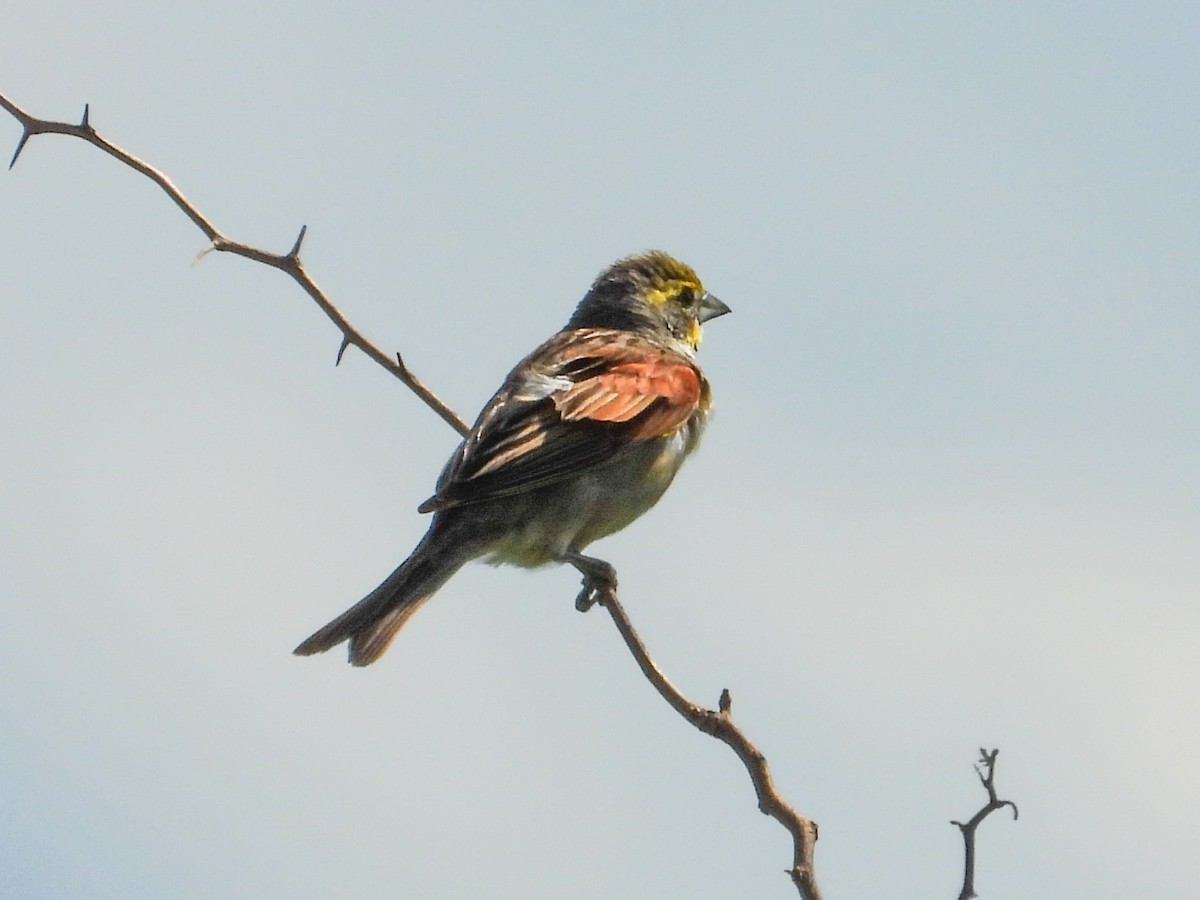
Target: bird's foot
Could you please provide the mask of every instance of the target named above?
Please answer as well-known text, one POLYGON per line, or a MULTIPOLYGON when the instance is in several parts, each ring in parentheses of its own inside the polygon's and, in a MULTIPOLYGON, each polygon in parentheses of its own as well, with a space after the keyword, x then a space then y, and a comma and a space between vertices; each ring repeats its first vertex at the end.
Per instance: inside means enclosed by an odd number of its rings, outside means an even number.
POLYGON ((597 603, 603 604, 608 598, 616 596, 617 584, 617 576, 615 568, 608 562, 574 553, 565 558, 583 574, 582 589, 576 597, 575 608, 581 612, 587 612, 597 603))

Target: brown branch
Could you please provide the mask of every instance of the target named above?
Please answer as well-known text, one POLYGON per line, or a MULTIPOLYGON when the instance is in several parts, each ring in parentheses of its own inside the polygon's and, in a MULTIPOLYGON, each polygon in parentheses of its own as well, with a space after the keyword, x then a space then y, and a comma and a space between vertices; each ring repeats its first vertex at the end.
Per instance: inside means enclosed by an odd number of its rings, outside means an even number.
POLYGON ((11 169, 31 137, 42 134, 62 134, 76 137, 97 147, 157 184, 204 234, 211 243, 195 257, 197 261, 213 250, 231 253, 280 270, 296 281, 341 332, 343 339, 337 354, 338 363, 348 346, 354 346, 401 381, 438 415, 461 435, 466 436, 470 427, 410 371, 398 354, 394 357, 378 348, 353 326, 304 269, 300 259, 300 250, 307 228, 303 226, 290 250, 285 254, 274 254, 226 237, 187 198, 165 174, 100 136, 89 122, 89 107, 85 105, 83 117, 78 125, 39 119, 25 112, 1 94, 0 105, 21 123, 23 131, 9 165, 11 169))
POLYGON ((1005 807, 1012 807, 1014 821, 1018 818, 1018 808, 1014 802, 1006 800, 999 800, 994 785, 994 771, 998 748, 990 751, 980 748, 981 759, 975 767, 976 772, 988 795, 988 802, 965 824, 956 820, 950 823, 960 828, 964 842, 964 872, 963 883, 958 900, 968 900, 978 896, 974 889, 975 859, 976 852, 975 837, 976 830, 985 818, 993 812, 1005 807))
MULTIPOLYGON (((87 105, 80 125, 36 119, 0 94, 0 105, 20 122, 24 130, 9 166, 10 170, 31 137, 40 134, 64 134, 77 137, 101 149, 158 184, 211 241, 197 256, 197 260, 213 250, 232 253, 281 270, 293 278, 321 308, 343 335, 336 358, 339 363, 347 347, 353 345, 398 378, 462 436, 470 432, 467 424, 410 373, 399 354, 394 359, 380 350, 355 329, 306 272, 298 258, 307 227, 303 227, 287 254, 277 255, 228 239, 190 202, 165 174, 101 137, 90 124, 87 105)), ((732 721, 730 693, 722 690, 718 711, 704 710, 681 694, 654 663, 614 593, 608 593, 602 601, 646 678, 677 712, 698 729, 726 743, 745 765, 757 794, 759 810, 779 821, 793 837, 794 860, 788 872, 803 900, 820 900, 821 895, 815 879, 813 860, 818 825, 800 815, 776 792, 765 757, 732 721)))
POLYGON ((817 824, 799 815, 777 792, 765 757, 732 720, 732 701, 728 689, 721 691, 718 711, 706 710, 686 698, 669 680, 652 659, 614 593, 607 593, 600 601, 606 608, 644 675, 671 707, 697 729, 727 744, 745 765, 756 792, 760 811, 776 819, 792 835, 794 856, 792 867, 787 870, 803 900, 820 900, 821 894, 815 878, 814 854, 818 831, 817 824))

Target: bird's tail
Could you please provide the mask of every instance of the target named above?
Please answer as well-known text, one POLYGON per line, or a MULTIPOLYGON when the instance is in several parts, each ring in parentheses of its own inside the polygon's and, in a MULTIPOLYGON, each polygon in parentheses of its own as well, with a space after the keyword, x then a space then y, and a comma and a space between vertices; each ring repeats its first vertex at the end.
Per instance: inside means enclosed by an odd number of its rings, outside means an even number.
POLYGON ((366 666, 376 661, 386 650, 398 632, 418 608, 436 592, 473 554, 465 555, 435 538, 435 529, 431 529, 406 561, 402 564, 365 598, 307 638, 293 652, 297 655, 306 656, 324 652, 345 641, 349 640, 349 662, 355 666, 366 666))

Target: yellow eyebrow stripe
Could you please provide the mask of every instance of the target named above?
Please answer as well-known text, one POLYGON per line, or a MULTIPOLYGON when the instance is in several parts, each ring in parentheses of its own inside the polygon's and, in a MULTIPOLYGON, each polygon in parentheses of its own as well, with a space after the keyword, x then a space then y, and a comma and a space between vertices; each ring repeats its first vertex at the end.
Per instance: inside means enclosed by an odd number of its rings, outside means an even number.
POLYGON ((662 283, 660 287, 651 290, 646 293, 646 300, 652 304, 660 305, 676 297, 686 289, 691 289, 699 296, 705 292, 702 286, 698 281, 672 279, 662 283))

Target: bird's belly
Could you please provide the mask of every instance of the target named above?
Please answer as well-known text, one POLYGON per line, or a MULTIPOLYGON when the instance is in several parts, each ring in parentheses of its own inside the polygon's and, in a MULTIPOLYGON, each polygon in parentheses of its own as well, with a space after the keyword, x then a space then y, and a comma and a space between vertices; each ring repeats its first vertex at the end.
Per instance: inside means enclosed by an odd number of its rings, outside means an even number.
POLYGON ((581 551, 591 542, 620 530, 651 508, 670 485, 683 460, 696 442, 685 427, 672 435, 652 441, 614 460, 561 482, 530 492, 515 523, 494 546, 485 561, 534 567, 560 560, 567 551, 581 551))

